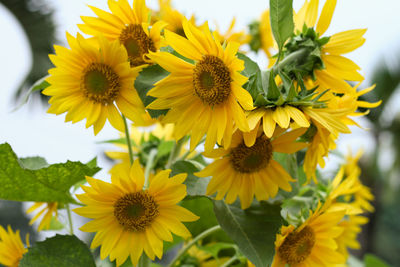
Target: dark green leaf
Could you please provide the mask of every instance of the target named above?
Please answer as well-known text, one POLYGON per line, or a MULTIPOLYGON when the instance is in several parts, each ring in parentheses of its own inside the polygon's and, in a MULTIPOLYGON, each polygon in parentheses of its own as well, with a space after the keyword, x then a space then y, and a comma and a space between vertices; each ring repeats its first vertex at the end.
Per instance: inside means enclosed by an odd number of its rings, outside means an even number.
POLYGON ((292 5, 294 0, 270 0, 270 16, 271 26, 272 32, 280 50, 280 52, 285 42, 293 33, 294 28, 293 15, 293 9, 292 5))
POLYGON ((242 210, 238 201, 232 205, 228 205, 223 201, 214 201, 214 210, 219 223, 223 229, 234 241, 238 246, 242 253, 257 267, 262 267, 269 266, 271 263, 275 252, 274 245, 276 234, 282 225, 283 221, 280 215, 280 207, 276 205, 270 205, 264 202, 255 204, 248 209, 242 210))
MULTIPOLYGON (((28 160, 22 160, 22 165, 9 144, 5 143, 0 145, 0 198, 5 200, 22 201, 49 202, 56 202, 73 203, 74 201, 68 190, 77 182, 83 180, 85 176, 92 176, 100 170, 100 168, 86 165, 80 162, 73 162, 69 161, 65 163, 53 164, 43 168, 37 169, 30 163, 34 169, 27 168, 24 164, 28 164, 28 160)), ((93 165, 92 161, 89 165, 93 165)))
POLYGON ((374 255, 370 254, 366 254, 364 258, 364 261, 365 267, 390 267, 389 265, 382 260, 377 257, 374 255))
POLYGON ((194 175, 193 173, 200 171, 193 162, 185 161, 177 161, 172 165, 171 170, 172 170, 171 175, 175 175, 181 173, 187 173, 188 177, 186 178, 185 183, 187 187, 187 192, 188 196, 200 196, 205 195, 207 186, 210 179, 211 178, 200 178, 194 175))
POLYGON ((64 235, 56 235, 55 237, 49 238, 42 242, 37 242, 34 246, 29 248, 27 253, 23 257, 19 263, 19 267, 35 267, 39 266, 44 267, 69 267, 76 266, 95 267, 95 263, 88 247, 80 240, 76 236, 64 235))
MULTIPOLYGON (((153 102, 155 98, 147 95, 148 91, 153 88, 155 83, 166 77, 169 73, 158 65, 152 65, 143 69, 139 74, 135 81, 134 85, 141 99, 145 106, 146 106, 153 102)), ((156 118, 167 113, 168 110, 155 110, 147 109, 152 118, 156 118)))

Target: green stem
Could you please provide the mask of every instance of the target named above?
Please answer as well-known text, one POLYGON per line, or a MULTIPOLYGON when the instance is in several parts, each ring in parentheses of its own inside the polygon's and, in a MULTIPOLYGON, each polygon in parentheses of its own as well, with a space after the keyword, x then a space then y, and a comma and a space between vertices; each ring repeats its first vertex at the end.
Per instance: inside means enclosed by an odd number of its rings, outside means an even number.
POLYGON ((235 256, 234 256, 227 261, 222 265, 219 267, 227 267, 231 264, 237 260, 238 260, 238 258, 236 254, 235 256))
POLYGON ((280 62, 273 67, 274 73, 275 73, 287 65, 298 59, 302 58, 307 53, 307 49, 304 48, 290 54, 280 62))
POLYGON ((192 240, 185 246, 181 249, 172 261, 168 266, 169 267, 173 267, 176 263, 192 246, 198 241, 217 231, 221 229, 220 225, 217 225, 213 227, 208 229, 200 234, 192 240))
POLYGON ((132 147, 131 142, 127 121, 124 115, 122 115, 122 118, 124 122, 125 133, 128 149, 129 153, 130 163, 133 164, 134 160, 132 147))
POLYGON ((66 208, 68 216, 68 220, 69 224, 70 232, 71 235, 74 235, 73 224, 72 219, 71 212, 69 204, 66 204, 66 208))
POLYGON ((167 164, 166 164, 165 168, 168 169, 170 168, 179 154, 181 150, 183 145, 185 142, 185 137, 184 137, 180 139, 174 144, 174 146, 171 151, 170 153, 167 164))
POLYGON ((145 179, 144 188, 148 188, 149 182, 150 171, 152 170, 154 162, 154 160, 157 155, 157 149, 152 149, 149 154, 145 168, 145 172, 144 173, 145 179))
POLYGON ((150 267, 150 262, 151 264, 150 260, 147 256, 147 255, 143 253, 140 259, 139 258, 139 262, 138 267, 150 267))

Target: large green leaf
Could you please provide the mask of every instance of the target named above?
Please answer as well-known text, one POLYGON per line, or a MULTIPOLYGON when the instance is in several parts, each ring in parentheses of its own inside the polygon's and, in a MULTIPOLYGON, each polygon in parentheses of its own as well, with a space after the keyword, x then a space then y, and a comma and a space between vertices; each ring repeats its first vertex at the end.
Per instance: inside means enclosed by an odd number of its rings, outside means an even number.
POLYGON ((271 263, 275 252, 274 245, 276 234, 282 225, 283 221, 280 215, 280 207, 277 205, 271 205, 265 202, 254 204, 248 209, 242 210, 238 201, 232 205, 228 205, 223 201, 214 201, 214 209, 216 217, 223 230, 227 233, 238 246, 242 253, 257 267, 262 267, 269 266, 271 263))
POLYGON ((19 201, 54 202, 73 203, 74 201, 69 192, 70 187, 85 178, 85 176, 92 176, 100 170, 97 166, 93 166, 95 161, 84 164, 80 162, 73 162, 69 161, 65 163, 53 164, 48 166, 45 160, 39 157, 31 158, 19 159, 13 151, 10 145, 6 143, 0 145, 0 199, 19 201))
POLYGON ((171 170, 172 170, 171 175, 175 175, 181 173, 187 173, 188 175, 185 181, 185 183, 187 187, 187 192, 188 196, 200 196, 205 195, 207 186, 210 179, 211 178, 199 178, 192 173, 197 172, 201 170, 199 168, 195 166, 194 162, 185 161, 181 160, 176 162, 172 165, 171 170))
POLYGON ((389 265, 382 260, 377 257, 374 255, 370 254, 366 254, 364 257, 364 261, 365 267, 390 267, 389 265))
MULTIPOLYGON (((201 218, 195 222, 185 223, 185 224, 188 229, 191 233, 193 237, 195 237, 206 230, 214 226, 218 225, 217 219, 213 211, 213 204, 211 200, 207 197, 197 197, 193 198, 187 199, 181 202, 181 205, 195 214, 201 218)), ((232 242, 232 240, 228 237, 224 231, 217 231, 203 240, 203 244, 206 244, 210 242, 232 242)))
POLYGON ((293 15, 293 0, 270 0, 270 19, 272 32, 280 50, 280 52, 285 42, 293 33, 294 28, 293 15))
POLYGON ((95 263, 88 247, 80 240, 76 236, 64 235, 56 235, 55 237, 49 238, 42 242, 37 242, 34 246, 29 248, 27 253, 23 257, 19 263, 19 267, 35 267, 39 266, 44 267, 69 267, 76 266, 95 267, 95 263))
MULTIPOLYGON (((169 73, 158 65, 151 65, 141 71, 135 81, 134 85, 141 99, 145 106, 149 105, 149 104, 155 100, 155 98, 147 95, 148 91, 153 88, 155 83, 162 79, 166 77, 169 73)), ((155 110, 147 109, 152 118, 156 118, 167 113, 167 110, 155 110)))

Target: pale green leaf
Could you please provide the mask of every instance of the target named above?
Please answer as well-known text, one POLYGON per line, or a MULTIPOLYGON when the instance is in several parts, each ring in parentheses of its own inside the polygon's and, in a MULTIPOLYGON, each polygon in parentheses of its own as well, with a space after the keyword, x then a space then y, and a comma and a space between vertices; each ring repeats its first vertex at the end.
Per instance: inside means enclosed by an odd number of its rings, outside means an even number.
POLYGON ((293 15, 293 0, 270 0, 270 19, 272 32, 280 50, 281 50, 285 42, 293 33, 294 28, 293 15))

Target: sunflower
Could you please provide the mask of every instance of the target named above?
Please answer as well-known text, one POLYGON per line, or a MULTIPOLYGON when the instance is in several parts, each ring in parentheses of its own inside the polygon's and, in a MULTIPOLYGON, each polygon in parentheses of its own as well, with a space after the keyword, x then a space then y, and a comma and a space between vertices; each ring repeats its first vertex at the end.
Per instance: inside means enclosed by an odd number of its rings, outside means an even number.
MULTIPOLYGON (((345 81, 361 81, 365 78, 359 73, 360 67, 355 63, 342 55, 353 51, 361 46, 365 41, 364 34, 367 29, 357 29, 342 32, 332 35, 327 43, 321 47, 321 59, 325 67, 321 69, 314 69, 315 79, 315 84, 319 85, 318 90, 330 89, 335 92, 340 93, 351 92, 351 86, 345 81)), ((318 0, 306 0, 304 4, 298 12, 294 14, 295 30, 301 32, 304 26, 311 28, 315 27, 318 38, 322 36, 328 28, 330 24, 336 5, 337 0, 327 0, 322 9, 318 22, 317 23, 318 11, 318 0)))
MULTIPOLYGON (((181 13, 177 10, 172 7, 171 0, 159 0, 159 6, 160 8, 158 13, 157 16, 158 19, 163 21, 167 23, 166 27, 164 28, 186 38, 186 36, 182 26, 182 24, 186 17, 181 13)), ((189 19, 191 23, 195 25, 196 20, 194 15, 192 15, 190 19, 189 19)))
POLYGON ((51 221, 53 217, 57 218, 58 212, 57 210, 58 204, 57 202, 37 202, 31 206, 26 212, 28 214, 38 209, 40 209, 40 211, 30 220, 29 224, 31 225, 36 221, 43 215, 43 216, 40 223, 39 224, 38 231, 47 230, 50 228, 51 221))
POLYGON ((233 18, 227 31, 224 33, 217 27, 217 28, 214 32, 214 37, 222 44, 224 44, 224 42, 236 42, 240 44, 241 46, 248 43, 250 39, 250 36, 243 30, 239 32, 233 30, 235 26, 236 22, 236 18, 233 18))
POLYGON ((317 180, 315 172, 318 164, 321 168, 325 168, 325 162, 324 158, 328 155, 329 151, 334 150, 336 146, 335 140, 338 138, 334 135, 317 123, 315 123, 314 126, 315 127, 313 131, 315 132, 310 142, 305 155, 303 167, 304 170, 309 181, 312 177, 315 183, 317 180))
MULTIPOLYGON (((343 165, 336 176, 331 185, 331 191, 329 197, 332 201, 336 201, 336 198, 343 197, 344 201, 352 206, 352 210, 358 210, 358 213, 367 212, 373 212, 374 208, 370 202, 374 200, 374 196, 371 192, 370 188, 362 184, 359 178, 361 173, 361 170, 357 163, 362 154, 361 149, 354 158, 350 152, 346 159, 346 164, 343 165)), ((352 213, 356 214, 357 212, 352 213)))
MULTIPOLYGON (((4 265, 8 267, 18 267, 19 262, 22 258, 24 253, 28 251, 22 242, 19 231, 14 232, 9 225, 7 228, 7 232, 0 224, 0 264, 4 265)), ((29 236, 27 233, 26 238, 26 244, 29 248, 29 236)))
POLYGON ((50 77, 46 79, 51 85, 42 92, 51 97, 49 101, 51 105, 47 112, 59 115, 67 111, 66 121, 78 122, 86 118, 86 127, 93 125, 95 135, 101 130, 108 119, 112 126, 119 130, 124 132, 124 124, 118 109, 128 118, 137 123, 141 123, 146 115, 143 104, 133 86, 134 81, 141 68, 130 68, 127 58, 126 50, 116 41, 111 42, 100 36, 94 42, 83 38, 79 33, 76 38, 67 33, 67 39, 71 49, 55 45, 56 55, 50 55, 50 59, 56 67, 49 70, 50 77))
POLYGON ((273 152, 289 153, 293 153, 305 147, 305 143, 294 142, 304 132, 303 128, 280 135, 281 130, 276 131, 276 135, 271 139, 267 137, 260 131, 253 145, 249 146, 246 144, 242 132, 238 131, 233 135, 231 146, 227 149, 219 148, 203 154, 207 157, 213 158, 216 160, 201 171, 194 174, 200 177, 205 177, 212 176, 207 188, 206 194, 210 195, 218 191, 216 199, 220 200, 226 195, 225 202, 229 204, 233 203, 239 195, 242 209, 248 208, 251 204, 255 195, 258 201, 265 200, 276 195, 279 188, 288 191, 292 190, 291 186, 289 182, 294 181, 282 166, 278 162, 273 159, 273 152))
POLYGON ((100 255, 102 259, 109 257, 111 261, 116 260, 117 267, 123 264, 129 255, 133 264, 136 265, 143 251, 153 260, 157 257, 161 259, 163 252, 163 240, 172 241, 172 233, 185 238, 190 237, 190 233, 182 223, 182 221, 187 222, 194 221, 199 218, 189 211, 176 204, 186 196, 186 187, 182 182, 186 179, 186 174, 181 174, 168 178, 171 170, 165 170, 150 178, 150 183, 148 189, 143 189, 145 179, 143 170, 140 165, 137 159, 131 168, 122 170, 112 175, 110 184, 90 177, 86 177, 90 186, 81 186, 85 193, 77 196, 86 206, 74 210, 78 215, 94 219, 80 228, 83 232, 96 232, 90 248, 101 246, 100 255))
POLYGON ((150 53, 149 57, 155 61, 162 67, 171 73, 170 75, 155 84, 148 94, 158 98, 147 107, 153 109, 170 109, 163 122, 170 123, 175 123, 175 136, 178 140, 191 132, 191 148, 194 149, 206 132, 205 150, 211 150, 217 141, 220 145, 224 138, 224 146, 229 147, 233 129, 233 121, 241 131, 249 131, 249 129, 244 112, 242 108, 249 110, 253 108, 253 101, 251 96, 242 86, 248 79, 239 73, 244 69, 244 63, 235 56, 239 47, 239 43, 227 43, 226 48, 222 48, 221 44, 212 36, 206 23, 200 30, 186 20, 183 20, 183 28, 187 39, 169 31, 165 31, 166 42, 181 55, 194 61, 192 64, 166 52, 150 53))
POLYGON ((338 225, 344 216, 344 210, 327 212, 327 206, 321 206, 320 203, 314 213, 310 211, 310 216, 303 224, 296 228, 292 225, 282 227, 279 234, 277 234, 275 244, 275 255, 271 267, 283 267, 287 264, 293 267, 318 266, 330 266, 336 264, 340 264, 345 262, 345 257, 337 251, 338 246, 335 239, 343 233, 343 228, 338 225))
POLYGON ((363 216, 355 215, 349 215, 337 225, 343 228, 343 232, 335 239, 338 246, 338 252, 343 255, 347 259, 349 255, 348 249, 360 249, 361 245, 357 239, 358 235, 361 231, 361 226, 368 222, 368 218, 363 216))
POLYGON ((111 41, 118 40, 126 48, 131 66, 138 66, 152 62, 145 56, 151 51, 155 51, 159 50, 163 43, 160 33, 162 29, 166 26, 165 22, 159 21, 154 24, 149 31, 148 26, 150 11, 146 6, 144 0, 133 0, 133 9, 127 0, 109 0, 108 5, 111 13, 102 10, 92 6, 89 6, 98 17, 81 16, 81 20, 85 23, 77 25, 81 31, 89 35, 96 36, 101 34, 111 41))

